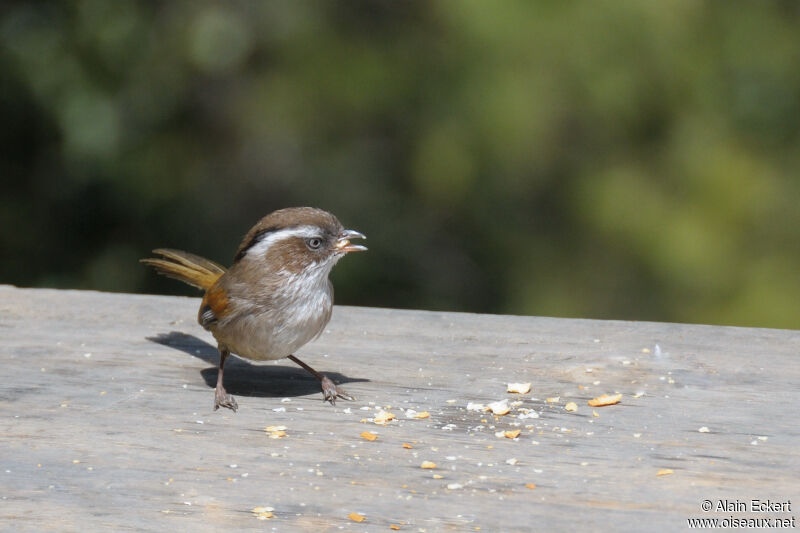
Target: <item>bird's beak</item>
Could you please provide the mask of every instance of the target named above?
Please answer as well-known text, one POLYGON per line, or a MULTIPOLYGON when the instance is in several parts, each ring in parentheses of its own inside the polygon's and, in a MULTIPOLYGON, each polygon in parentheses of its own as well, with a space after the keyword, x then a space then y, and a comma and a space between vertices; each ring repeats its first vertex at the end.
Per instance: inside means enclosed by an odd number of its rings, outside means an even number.
POLYGON ((351 244, 349 240, 358 238, 362 239, 366 239, 366 236, 359 232, 354 230, 345 230, 340 233, 336 242, 335 247, 338 251, 346 253, 352 252, 365 251, 367 250, 366 246, 351 244))

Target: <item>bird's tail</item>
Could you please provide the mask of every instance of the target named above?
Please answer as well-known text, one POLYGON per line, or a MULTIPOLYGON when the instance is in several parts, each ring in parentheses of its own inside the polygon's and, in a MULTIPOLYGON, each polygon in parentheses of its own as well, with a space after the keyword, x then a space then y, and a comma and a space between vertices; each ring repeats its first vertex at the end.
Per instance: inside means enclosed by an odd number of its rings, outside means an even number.
POLYGON ((225 272, 225 268, 214 262, 188 252, 172 249, 156 249, 152 252, 164 258, 146 258, 139 261, 154 268, 159 274, 179 280, 203 290, 209 289, 219 278, 225 272))

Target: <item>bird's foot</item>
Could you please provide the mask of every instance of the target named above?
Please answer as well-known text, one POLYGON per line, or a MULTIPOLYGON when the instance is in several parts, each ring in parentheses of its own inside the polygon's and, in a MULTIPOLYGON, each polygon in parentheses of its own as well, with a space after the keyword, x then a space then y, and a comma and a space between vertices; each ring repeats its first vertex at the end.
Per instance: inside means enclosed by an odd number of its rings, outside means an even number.
POLYGON ((331 405, 335 405, 336 399, 339 398, 352 401, 356 399, 348 394, 341 388, 336 386, 326 375, 321 378, 321 385, 323 393, 323 401, 329 402, 331 405))
POLYGON ((214 410, 216 411, 220 407, 224 407, 230 409, 235 412, 237 411, 238 405, 235 399, 224 390, 226 389, 217 387, 215 391, 214 410))

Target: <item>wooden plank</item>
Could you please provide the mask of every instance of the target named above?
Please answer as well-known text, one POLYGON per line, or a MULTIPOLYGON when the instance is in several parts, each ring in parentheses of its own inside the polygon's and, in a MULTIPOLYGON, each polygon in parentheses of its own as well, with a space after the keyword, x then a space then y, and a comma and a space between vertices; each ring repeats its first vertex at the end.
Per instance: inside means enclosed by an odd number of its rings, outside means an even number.
POLYGON ((273 529, 277 531, 384 531, 393 523, 408 531, 499 531, 603 529, 623 531, 686 529, 686 518, 768 517, 789 519, 794 512, 746 513, 702 512, 702 500, 792 500, 798 504, 798 398, 800 333, 791 331, 668 324, 480 315, 338 307, 325 334, 297 355, 342 384, 358 400, 325 405, 316 381, 286 360, 257 366, 235 358, 226 369, 226 386, 239 402, 240 412, 212 411, 216 356, 212 338, 193 322, 200 299, 0 287, 0 352, 4 363, 0 402, 3 412, 0 439, 0 519, 18 531, 201 531, 273 529), (484 403, 505 399, 522 402, 503 418, 466 409, 469 402, 484 403), (621 404, 591 409, 586 402, 600 393, 622 393, 621 404), (398 417, 385 427, 366 422, 382 406, 398 417), (507 382, 533 382, 532 392, 523 396, 506 393, 507 382), (273 506, 275 518, 263 522, 250 511, 257 506, 273 506), (287 437, 274 439, 263 429, 270 425, 286 425, 287 437), (428 419, 406 419, 407 409, 430 412, 428 419), (497 438, 496 431, 522 430, 517 439, 497 438), (372 430, 380 437, 371 443, 358 435, 372 430), (347 518, 353 511, 367 516, 361 524, 347 518), (419 468, 424 460, 437 463, 433 471, 419 468), (577 412, 565 411, 566 402, 576 402, 577 412), (519 418, 525 408, 539 418, 519 418), (672 469, 673 475, 656 476, 660 469, 672 469))

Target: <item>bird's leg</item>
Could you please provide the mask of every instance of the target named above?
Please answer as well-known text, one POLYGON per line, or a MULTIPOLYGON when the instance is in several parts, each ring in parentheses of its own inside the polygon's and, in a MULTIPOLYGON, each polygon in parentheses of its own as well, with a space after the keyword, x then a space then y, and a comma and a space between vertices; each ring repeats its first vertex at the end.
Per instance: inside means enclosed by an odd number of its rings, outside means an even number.
POLYGON ((343 389, 336 386, 331 379, 317 371, 293 355, 287 357, 320 380, 323 393, 323 401, 329 402, 334 405, 337 398, 348 400, 354 400, 355 398, 346 393, 343 389))
POLYGON ((230 409, 235 413, 238 407, 236 400, 227 393, 223 385, 223 373, 225 361, 230 354, 229 350, 220 346, 220 360, 215 391, 214 410, 216 411, 220 406, 230 409))

